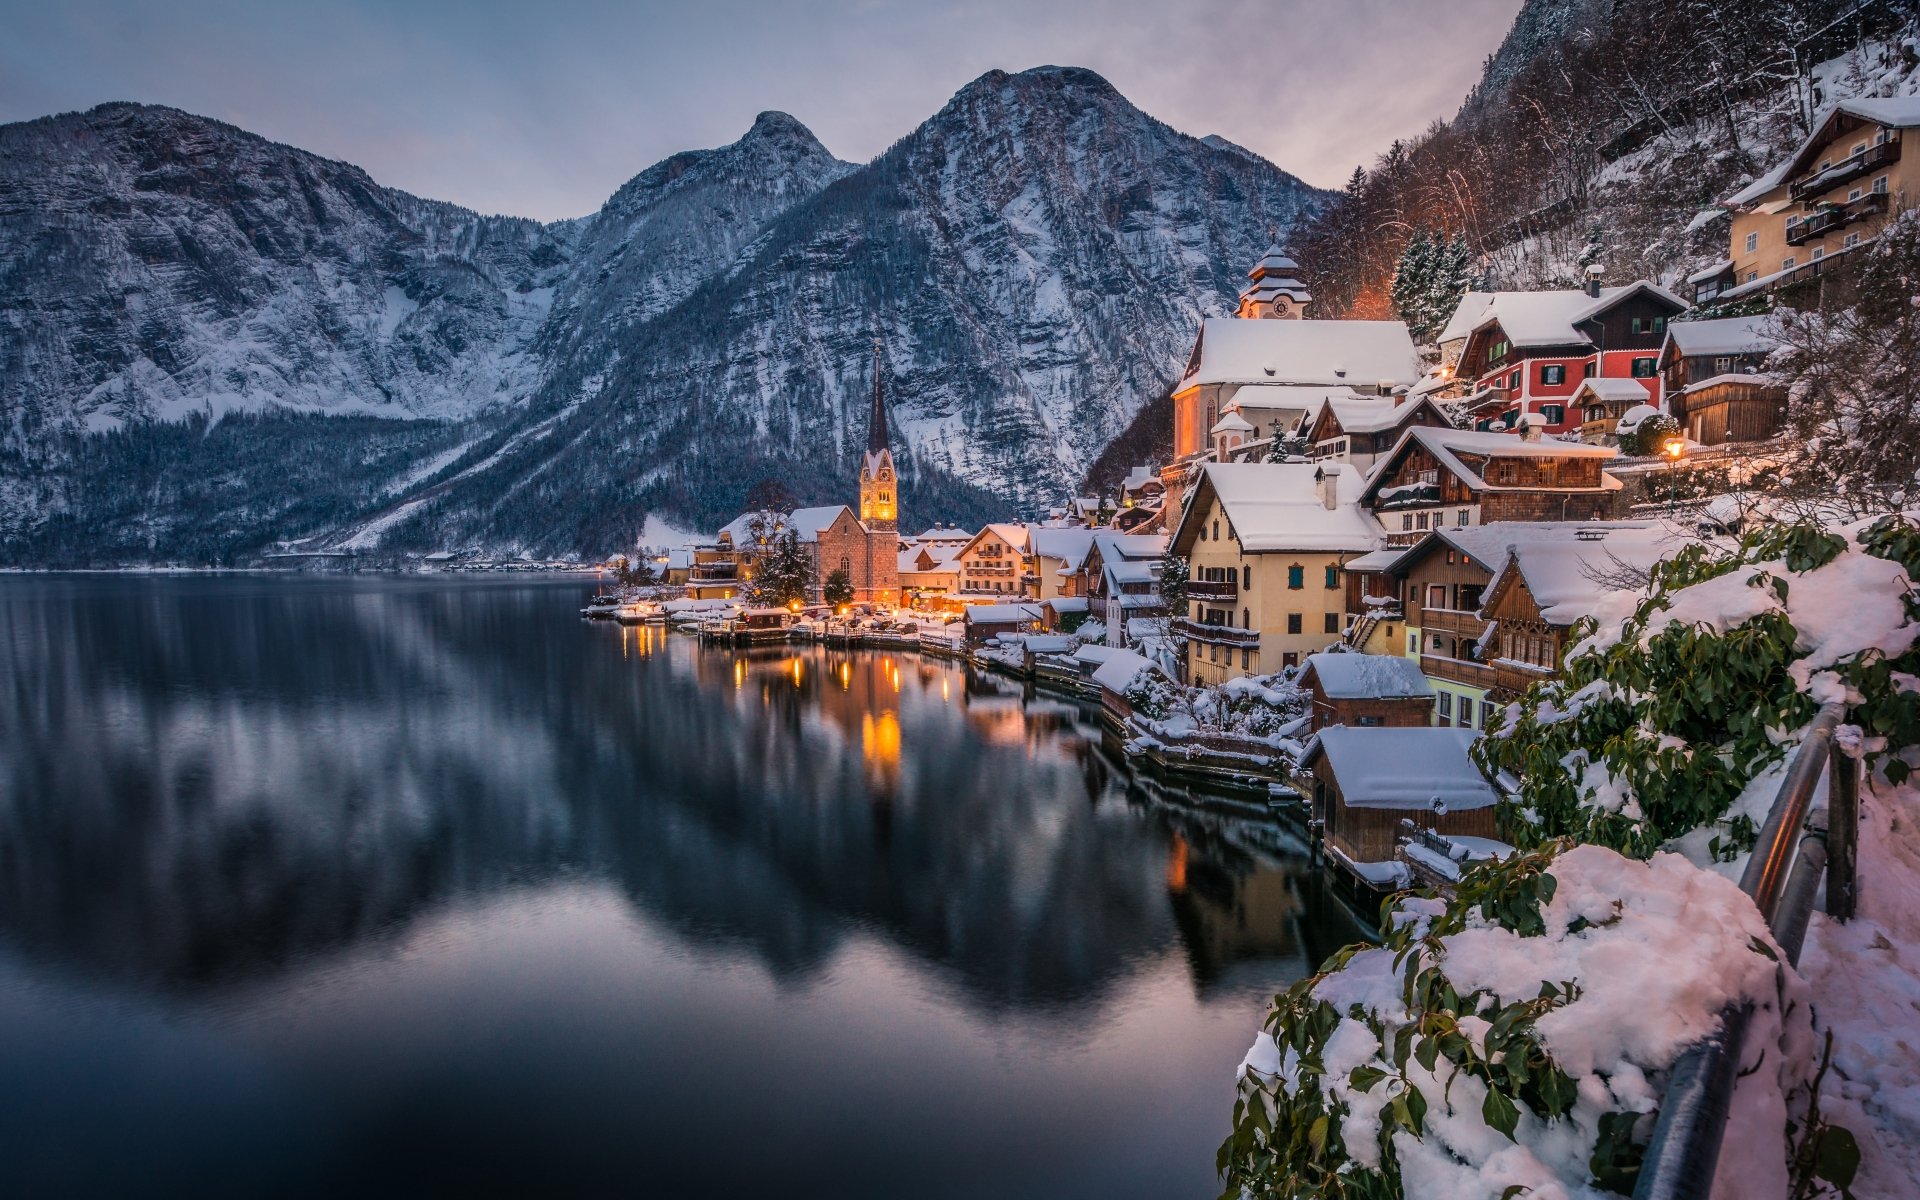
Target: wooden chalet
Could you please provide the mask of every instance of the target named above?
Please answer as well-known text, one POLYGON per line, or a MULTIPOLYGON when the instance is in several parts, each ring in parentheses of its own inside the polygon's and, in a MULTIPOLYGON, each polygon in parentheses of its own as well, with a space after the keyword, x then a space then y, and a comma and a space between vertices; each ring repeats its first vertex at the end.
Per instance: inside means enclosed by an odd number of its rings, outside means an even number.
POLYGON ((1392 448, 1409 427, 1452 428, 1452 422, 1429 397, 1409 399, 1405 390, 1400 388, 1393 397, 1329 397, 1307 415, 1302 426, 1302 437, 1310 447, 1308 457, 1314 461, 1331 460, 1351 462, 1363 469, 1369 468, 1379 456, 1392 448))
POLYGON ((1624 286, 1532 292, 1471 293, 1461 301, 1473 314, 1457 369, 1458 378, 1472 380, 1473 390, 1464 403, 1478 429, 1518 428, 1522 417, 1531 415, 1547 433, 1573 433, 1582 419, 1571 398, 1584 378, 1617 378, 1637 380, 1653 405, 1662 401, 1657 358, 1670 321, 1688 308, 1685 301, 1647 280, 1624 286))
POLYGON ((1498 521, 1594 521, 1610 516, 1614 495, 1622 486, 1601 468, 1618 453, 1615 448, 1491 432, 1413 427, 1405 432, 1397 446, 1378 463, 1359 500, 1380 522, 1389 544, 1410 545, 1432 529, 1461 528, 1498 521))
POLYGON ((1494 838, 1497 794, 1468 753, 1478 735, 1472 731, 1430 727, 1370 729, 1335 726, 1317 732, 1300 759, 1297 783, 1309 798, 1330 857, 1372 889, 1387 890, 1399 883, 1402 869, 1394 862, 1404 819, 1447 836, 1494 838))
POLYGON ((1660 363, 1671 411, 1690 440, 1704 445, 1763 440, 1778 434, 1785 422, 1787 397, 1784 387, 1764 373, 1765 360, 1778 344, 1766 316, 1675 323, 1670 329, 1660 363))
POLYGON ((1420 727, 1432 724, 1434 690, 1415 663, 1400 656, 1341 652, 1324 652, 1309 655, 1299 681, 1311 694, 1311 721, 1314 731, 1338 725, 1360 728, 1386 727, 1420 727))

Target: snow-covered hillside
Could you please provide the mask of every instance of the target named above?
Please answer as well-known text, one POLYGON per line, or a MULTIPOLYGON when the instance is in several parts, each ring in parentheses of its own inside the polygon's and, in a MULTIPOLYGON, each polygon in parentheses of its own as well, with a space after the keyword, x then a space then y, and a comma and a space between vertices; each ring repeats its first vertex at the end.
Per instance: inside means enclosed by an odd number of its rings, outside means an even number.
POLYGON ((0 130, 0 400, 6 404, 0 559, 228 558, 285 538, 321 545, 607 551, 629 539, 647 514, 701 526, 731 511, 758 477, 785 477, 807 501, 842 498, 876 335, 886 343, 909 510, 971 519, 1065 496, 1097 453, 1176 372, 1199 316, 1228 310, 1245 264, 1324 196, 1240 147, 1182 135, 1142 113, 1093 72, 1053 67, 983 76, 871 165, 838 162, 796 119, 768 112, 734 145, 675 155, 634 177, 594 216, 551 225, 483 216, 379 187, 360 171, 172 110, 118 104, 0 130), (346 453, 332 490, 297 503, 274 490, 287 454, 307 465, 346 453), (221 458, 153 423, 239 411, 266 414, 223 432, 221 458), (309 412, 405 418, 336 438, 345 426, 285 420, 309 412), (439 431, 398 431, 422 418, 439 431))

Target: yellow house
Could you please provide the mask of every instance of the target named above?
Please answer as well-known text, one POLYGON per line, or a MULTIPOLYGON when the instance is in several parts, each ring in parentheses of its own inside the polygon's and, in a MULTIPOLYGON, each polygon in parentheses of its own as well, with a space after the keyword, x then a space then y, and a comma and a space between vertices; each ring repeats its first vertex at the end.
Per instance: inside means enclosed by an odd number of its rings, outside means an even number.
POLYGON ((1840 263, 1829 261, 1873 240, 1882 224, 1920 194, 1920 153, 1908 160, 1903 153, 1903 132, 1920 126, 1920 97, 1845 100, 1824 114, 1811 134, 1792 155, 1724 203, 1733 211, 1729 260, 1692 277, 1696 301, 1733 298, 1807 280, 1840 263))
POLYGON ((1174 634, 1187 638, 1189 682, 1216 683, 1238 676, 1273 673, 1342 640, 1352 609, 1344 564, 1383 545, 1382 528, 1357 503, 1366 479, 1349 464, 1321 463, 1206 464, 1171 542, 1173 553, 1189 561, 1185 612, 1174 614, 1174 634))

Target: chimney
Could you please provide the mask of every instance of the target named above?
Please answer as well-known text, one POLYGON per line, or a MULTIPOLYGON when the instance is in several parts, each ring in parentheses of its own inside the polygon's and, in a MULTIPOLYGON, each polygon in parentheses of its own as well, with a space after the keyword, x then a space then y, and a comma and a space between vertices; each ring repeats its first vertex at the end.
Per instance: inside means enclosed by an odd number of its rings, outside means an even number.
POLYGON ((1585 289, 1587 295, 1594 298, 1599 298, 1601 291, 1601 280, 1604 269, 1600 264, 1590 264, 1585 269, 1586 278, 1585 289))
POLYGON ((1335 510, 1338 506, 1339 478, 1343 471, 1342 465, 1337 463, 1324 463, 1316 471, 1315 480, 1319 498, 1324 508, 1330 511, 1335 510))

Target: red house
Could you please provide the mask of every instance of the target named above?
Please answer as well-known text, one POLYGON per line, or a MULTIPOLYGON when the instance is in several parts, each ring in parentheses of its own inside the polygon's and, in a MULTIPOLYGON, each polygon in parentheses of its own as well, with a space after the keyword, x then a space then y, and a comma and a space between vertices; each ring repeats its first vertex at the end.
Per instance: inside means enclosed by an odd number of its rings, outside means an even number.
POLYGON ((1458 375, 1473 384, 1464 406, 1478 429, 1517 428, 1522 414, 1533 414, 1544 433, 1578 432, 1583 416, 1570 401, 1584 378, 1633 378, 1647 390, 1649 404, 1663 406, 1659 359, 1669 321, 1689 307, 1675 295, 1645 280, 1619 287, 1526 292, 1467 293, 1457 311, 1452 323, 1471 327, 1458 367, 1458 375))

